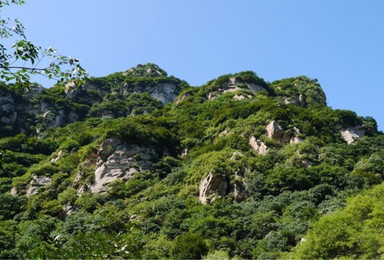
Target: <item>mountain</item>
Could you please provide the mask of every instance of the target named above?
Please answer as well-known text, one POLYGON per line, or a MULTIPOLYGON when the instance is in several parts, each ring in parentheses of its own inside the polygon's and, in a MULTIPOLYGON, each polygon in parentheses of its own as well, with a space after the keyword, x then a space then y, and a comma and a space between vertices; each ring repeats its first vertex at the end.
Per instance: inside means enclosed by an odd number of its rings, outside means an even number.
POLYGON ((153 64, 140 65, 125 72, 116 73, 103 78, 92 78, 83 86, 75 89, 72 83, 63 86, 46 89, 38 85, 32 87, 28 93, 18 93, 11 90, 4 85, 0 86, 0 111, 2 116, 0 122, 0 132, 3 136, 21 133, 36 135, 50 128, 62 127, 70 123, 84 120, 89 117, 114 118, 135 114, 149 113, 174 100, 182 89, 189 84, 174 77, 168 77, 165 71, 153 64))
POLYGON ((196 258, 324 258, 351 257, 380 258, 384 244, 377 227, 383 226, 380 188, 384 174, 384 135, 377 130, 376 120, 369 117, 361 117, 349 110, 335 110, 327 106, 326 96, 318 81, 303 76, 267 82, 251 71, 223 75, 199 87, 192 87, 186 82, 171 76, 155 64, 145 64, 101 78, 91 78, 82 86, 76 89, 71 83, 46 89, 33 85, 28 93, 20 93, 4 83, 0 87, 0 258, 196 258), (342 224, 349 223, 346 232, 342 224))

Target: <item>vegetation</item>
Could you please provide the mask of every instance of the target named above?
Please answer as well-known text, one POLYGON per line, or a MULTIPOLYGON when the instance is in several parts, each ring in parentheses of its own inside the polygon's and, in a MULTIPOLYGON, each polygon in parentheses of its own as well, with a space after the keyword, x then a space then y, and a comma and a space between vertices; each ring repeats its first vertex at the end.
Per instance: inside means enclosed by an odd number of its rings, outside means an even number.
POLYGON ((36 114, 25 112, 12 128, 1 118, 0 160, 0 258, 124 258, 227 259, 231 258, 258 259, 293 258, 381 258, 383 247, 382 231, 384 135, 377 131, 375 119, 357 116, 353 111, 334 110, 326 106, 325 96, 317 81, 301 77, 267 83, 252 72, 224 75, 200 87, 189 87, 187 83, 168 75, 156 65, 148 64, 101 78, 91 78, 77 90, 71 90, 59 85, 32 96, 18 93, 9 85, 1 84, 2 97, 15 97, 8 104, 24 109, 36 106, 36 114), (119 177, 97 189, 108 167, 120 173, 119 177), (365 133, 348 145, 340 132, 348 129, 365 133), (263 143, 268 150, 263 154, 251 143, 253 139, 263 143), (280 132, 268 133, 267 127, 273 121, 281 127, 280 132), (166 102, 165 94, 175 102, 166 102))
MULTIPOLYGON (((30 78, 31 75, 38 75, 45 76, 51 79, 57 79, 58 83, 64 84, 69 80, 78 86, 82 84, 84 80, 87 76, 87 72, 83 69, 78 60, 69 56, 65 56, 58 54, 57 50, 50 47, 44 49, 29 41, 25 33, 25 29, 22 23, 17 19, 12 19, 9 17, 0 16, 0 39, 4 39, 0 45, 0 78, 8 82, 12 82, 13 88, 22 93, 26 89, 30 89, 31 85, 30 78), (8 41, 13 43, 9 46, 3 43, 8 41)), ((0 3, 0 11, 11 5, 20 5, 24 4, 25 0, 2 0, 0 3)))
POLYGON ((307 235, 303 241, 293 251, 294 258, 330 258, 351 257, 363 259, 377 259, 383 257, 384 242, 382 237, 383 217, 383 191, 384 185, 380 184, 372 189, 348 199, 346 207, 324 216, 315 223, 312 230, 307 235))

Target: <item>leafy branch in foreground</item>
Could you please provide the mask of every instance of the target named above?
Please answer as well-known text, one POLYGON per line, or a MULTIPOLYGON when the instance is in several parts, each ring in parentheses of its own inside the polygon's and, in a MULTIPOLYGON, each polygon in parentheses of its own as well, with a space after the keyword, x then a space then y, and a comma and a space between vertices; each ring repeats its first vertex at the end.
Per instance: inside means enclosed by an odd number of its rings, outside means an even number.
MULTIPOLYGON (((16 88, 21 89, 28 89, 31 84, 30 79, 31 75, 40 75, 48 78, 57 80, 58 85, 69 81, 75 82, 75 86, 80 86, 84 81, 89 73, 80 65, 80 61, 74 57, 60 55, 54 48, 50 47, 44 49, 27 40, 25 33, 25 29, 21 22, 16 19, 4 18, 0 14, 0 38, 5 40, 0 45, 0 78, 7 82, 14 83, 16 88), (3 43, 12 41, 13 39, 14 43, 7 46, 3 43)), ((0 1, 0 13, 3 7, 13 4, 20 5, 24 3, 24 0, 0 1)))

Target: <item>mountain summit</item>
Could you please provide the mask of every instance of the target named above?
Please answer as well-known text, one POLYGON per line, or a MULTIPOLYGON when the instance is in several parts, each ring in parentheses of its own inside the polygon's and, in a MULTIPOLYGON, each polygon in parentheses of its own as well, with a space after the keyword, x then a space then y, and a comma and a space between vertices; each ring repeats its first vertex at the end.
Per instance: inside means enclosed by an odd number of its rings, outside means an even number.
POLYGON ((138 77, 164 77, 168 76, 166 72, 157 65, 156 64, 148 63, 144 65, 140 64, 139 64, 135 67, 132 68, 128 70, 124 73, 126 75, 138 77))

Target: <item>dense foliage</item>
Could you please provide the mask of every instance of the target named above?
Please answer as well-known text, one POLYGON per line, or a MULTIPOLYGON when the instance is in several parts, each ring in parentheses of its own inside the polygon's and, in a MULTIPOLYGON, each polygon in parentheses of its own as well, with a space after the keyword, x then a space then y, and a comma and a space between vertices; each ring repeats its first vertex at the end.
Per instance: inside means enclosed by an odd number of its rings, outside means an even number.
MULTIPOLYGON (((383 242, 381 235, 384 168, 384 137, 377 129, 375 119, 357 116, 353 111, 334 110, 326 106, 325 95, 316 80, 300 77, 267 83, 252 72, 225 75, 200 87, 189 87, 187 83, 172 77, 152 63, 102 78, 92 78, 78 90, 69 90, 62 86, 45 90, 37 96, 20 95, 16 102, 46 103, 51 112, 63 110, 67 114, 72 113, 74 120, 65 122, 59 126, 53 126, 47 116, 31 124, 22 134, 19 127, 0 134, 0 258, 211 258, 271 259, 276 258, 334 258, 344 256, 358 258, 378 258, 382 256, 383 242), (98 192, 95 187, 100 178, 97 173, 109 167, 116 167, 116 161, 124 165, 131 174, 129 178, 118 178, 98 192), (158 97, 170 85, 180 93, 173 103, 162 102, 158 97), (341 132, 355 129, 365 133, 349 144, 345 141, 341 132), (221 184, 221 191, 212 182, 204 204, 201 198, 204 194, 202 183, 209 177, 221 184), (272 121, 281 127, 279 135, 271 136, 266 129, 272 121), (252 138, 268 147, 265 153, 259 152, 251 142, 252 138), (128 151, 137 151, 131 156, 128 151)), ((11 88, 2 85, 4 92, 16 95, 11 88)), ((2 130, 7 124, 0 124, 2 130)))
POLYGON ((346 207, 324 216, 315 223, 312 229, 305 238, 293 251, 294 258, 304 258, 309 259, 330 258, 351 257, 363 259, 378 259, 383 257, 383 252, 384 244, 382 230, 384 223, 383 215, 384 213, 383 197, 384 191, 384 185, 381 184, 348 200, 346 207))

